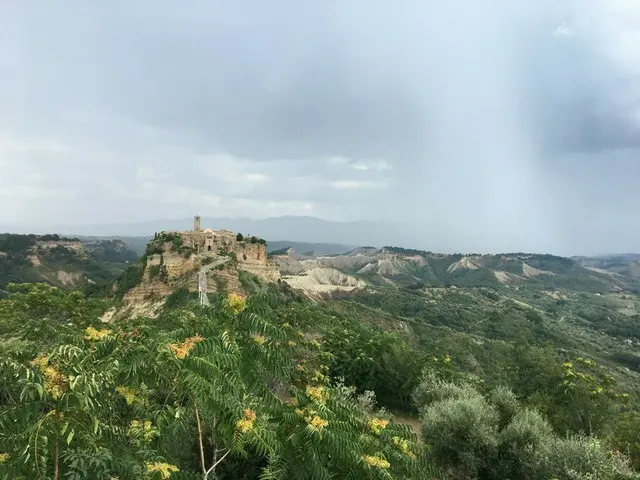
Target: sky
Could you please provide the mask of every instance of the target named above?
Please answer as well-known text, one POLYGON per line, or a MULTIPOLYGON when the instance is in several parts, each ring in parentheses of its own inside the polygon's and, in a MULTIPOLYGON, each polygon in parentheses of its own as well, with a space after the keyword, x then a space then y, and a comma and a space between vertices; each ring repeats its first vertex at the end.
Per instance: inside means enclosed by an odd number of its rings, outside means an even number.
POLYGON ((345 221, 407 222, 424 238, 424 248, 451 242, 470 251, 516 250, 585 253, 640 251, 640 30, 640 2, 633 0, 453 0, 442 1, 314 0, 152 2, 148 0, 113 0, 108 2, 1 0, 0 33, 0 225, 18 226, 107 224, 192 216, 264 218, 291 215, 345 221))

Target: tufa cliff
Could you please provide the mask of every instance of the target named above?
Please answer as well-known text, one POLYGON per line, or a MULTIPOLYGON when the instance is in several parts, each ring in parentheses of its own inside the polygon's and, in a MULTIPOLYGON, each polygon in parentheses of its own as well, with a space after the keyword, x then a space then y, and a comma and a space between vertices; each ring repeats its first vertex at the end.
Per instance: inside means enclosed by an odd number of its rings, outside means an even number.
MULTIPOLYGON (((266 241, 255 237, 245 237, 226 230, 216 231, 208 229, 201 230, 197 221, 192 231, 159 232, 148 245, 140 264, 136 284, 123 295, 125 307, 132 309, 144 308, 144 314, 151 314, 161 306, 165 298, 178 289, 186 289, 192 292, 198 292, 198 274, 204 275, 207 293, 248 293, 243 286, 243 278, 254 276, 266 283, 279 281, 280 277, 279 269, 267 258, 266 241)), ((114 292, 121 287, 115 284, 114 292)))

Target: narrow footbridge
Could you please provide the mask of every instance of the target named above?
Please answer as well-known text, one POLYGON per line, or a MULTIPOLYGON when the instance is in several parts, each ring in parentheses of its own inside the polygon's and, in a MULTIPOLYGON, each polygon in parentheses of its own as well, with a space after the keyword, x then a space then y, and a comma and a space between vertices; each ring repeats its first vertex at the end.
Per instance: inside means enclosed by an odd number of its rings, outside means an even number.
POLYGON ((213 262, 202 267, 200 269, 197 275, 198 277, 198 286, 199 300, 201 305, 209 306, 210 304, 207 294, 207 277, 206 275, 208 271, 221 265, 229 261, 230 257, 223 256, 218 258, 213 262))

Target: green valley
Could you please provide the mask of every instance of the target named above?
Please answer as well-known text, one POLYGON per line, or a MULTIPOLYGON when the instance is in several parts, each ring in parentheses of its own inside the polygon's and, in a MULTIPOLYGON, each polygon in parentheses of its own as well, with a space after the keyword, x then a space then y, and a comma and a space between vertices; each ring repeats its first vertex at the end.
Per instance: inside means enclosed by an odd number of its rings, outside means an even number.
MULTIPOLYGON (((111 278, 81 291, 59 284, 55 277, 4 277, 8 298, 0 301, 0 370, 5 380, 0 388, 0 475, 8 479, 46 478, 299 479, 354 478, 549 479, 606 479, 637 478, 640 467, 640 300, 637 277, 615 264, 537 254, 450 255, 388 247, 369 247, 323 256, 283 248, 267 256, 265 245, 222 232, 157 233, 143 256, 112 284, 111 278), (206 285, 207 307, 198 302, 198 286, 206 285), (210 241, 217 247, 200 249, 210 241)), ((102 269, 114 272, 131 259, 114 244, 81 246, 102 269)), ((30 239, 20 250, 33 255, 42 239, 30 239)))

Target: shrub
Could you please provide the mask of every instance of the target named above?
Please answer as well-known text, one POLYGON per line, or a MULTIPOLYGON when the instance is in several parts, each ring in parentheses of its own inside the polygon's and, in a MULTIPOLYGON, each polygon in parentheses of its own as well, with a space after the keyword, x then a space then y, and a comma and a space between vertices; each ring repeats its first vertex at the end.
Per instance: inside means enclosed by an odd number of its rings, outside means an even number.
POLYGON ((167 297, 165 301, 165 306, 168 308, 173 308, 178 307, 184 305, 188 301, 191 296, 191 294, 186 287, 181 287, 176 290, 167 297))
POLYGON ((168 280, 168 271, 166 265, 162 264, 160 267, 159 277, 162 282, 166 283, 168 280))
POLYGON ((236 238, 237 241, 240 242, 244 240, 244 237, 242 233, 237 233, 236 238))
POLYGON ((494 462, 494 472, 497 478, 533 478, 538 470, 538 455, 542 448, 554 438, 552 427, 539 413, 533 410, 526 409, 518 412, 511 421, 500 433, 499 441, 500 443, 498 459, 494 462))
POLYGON ((155 265, 151 265, 149 268, 149 278, 151 281, 157 276, 158 276, 161 270, 161 265, 157 264, 155 265))
POLYGON ((640 413, 633 411, 621 413, 616 422, 609 438, 610 442, 616 449, 625 454, 629 455, 634 468, 640 468, 640 413))
POLYGON ((136 286, 141 282, 144 271, 145 265, 143 258, 143 262, 131 266, 125 270, 117 280, 117 284, 116 297, 122 297, 127 291, 136 286))
POLYGON ((461 398, 453 398, 437 401, 426 408, 424 412, 422 426, 422 434, 425 441, 431 445, 433 458, 441 466, 456 466, 463 475, 473 478, 485 467, 488 458, 494 458, 498 445, 498 433, 499 415, 497 409, 491 405, 480 395, 471 396, 465 396, 461 398))
POLYGON ((422 409, 427 407, 434 402, 443 400, 469 398, 479 394, 470 386, 466 384, 458 385, 452 382, 447 382, 439 379, 435 373, 431 371, 425 371, 412 397, 414 402, 418 409, 422 409))
POLYGON ((500 416, 500 428, 504 427, 511 422, 518 412, 520 407, 517 397, 511 390, 505 387, 498 387, 490 392, 490 400, 496 407, 500 416))
POLYGON ((581 436, 575 436, 566 439, 558 438, 553 438, 542 444, 538 455, 537 468, 538 474, 544 478, 610 480, 628 478, 636 478, 630 470, 626 462, 619 454, 610 451, 596 438, 581 436))
POLYGON ((455 478, 534 479, 594 479, 608 480, 628 478, 635 478, 626 459, 618 453, 609 449, 595 437, 578 436, 566 438, 556 436, 550 423, 537 410, 521 408, 515 395, 507 388, 499 387, 484 396, 469 385, 441 381, 433 373, 424 376, 414 395, 415 401, 426 402, 422 409, 422 432, 424 440, 432 446, 431 453, 433 460, 443 468, 453 471, 455 478))

